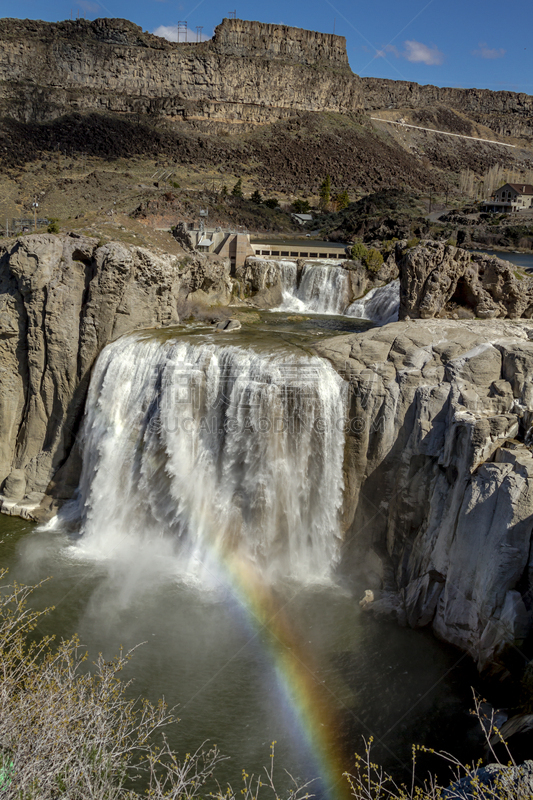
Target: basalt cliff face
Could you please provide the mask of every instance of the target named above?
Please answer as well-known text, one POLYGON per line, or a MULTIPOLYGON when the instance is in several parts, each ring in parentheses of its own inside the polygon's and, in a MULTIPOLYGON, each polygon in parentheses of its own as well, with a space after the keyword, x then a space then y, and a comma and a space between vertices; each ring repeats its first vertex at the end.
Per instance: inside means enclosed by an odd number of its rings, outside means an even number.
POLYGON ((3 113, 23 122, 45 122, 73 112, 114 112, 157 115, 161 117, 234 121, 265 122, 283 118, 296 111, 350 111, 360 106, 359 82, 349 69, 344 38, 290 27, 227 19, 217 27, 214 38, 208 42, 175 44, 154 36, 125 20, 99 19, 93 22, 78 20, 54 24, 30 21, 4 20, 0 21, 0 100, 3 113))
POLYGON ((439 637, 467 651, 482 669, 510 645, 524 640, 531 632, 533 620, 533 458, 530 444, 533 418, 533 326, 528 322, 420 320, 392 324, 371 331, 332 339, 316 348, 351 382, 351 396, 345 466, 344 570, 374 594, 367 607, 379 613, 390 614, 413 627, 431 626, 439 637))
POLYGON ((267 123, 283 119, 299 112, 375 112, 381 109, 452 109, 504 136, 533 138, 533 97, 524 94, 473 89, 442 88, 406 82, 357 77, 349 67, 344 37, 285 26, 225 18, 216 29, 212 40, 199 43, 171 43, 144 31, 129 21, 118 19, 77 20, 54 23, 26 20, 5 19, 0 21, 0 108, 3 114, 22 122, 43 123, 71 113, 108 112, 147 114, 162 119, 217 120, 229 123, 267 123))
POLYGON ((79 475, 72 450, 82 413, 92 366, 98 354, 107 343, 137 328, 162 327, 179 322, 178 303, 185 298, 228 302, 231 294, 228 261, 200 256, 185 263, 174 257, 161 257, 141 248, 128 247, 116 242, 99 246, 97 239, 66 236, 34 235, 6 243, 0 251, 0 480, 2 487, 2 512, 33 517, 48 488, 55 497, 70 496, 76 486, 79 475))

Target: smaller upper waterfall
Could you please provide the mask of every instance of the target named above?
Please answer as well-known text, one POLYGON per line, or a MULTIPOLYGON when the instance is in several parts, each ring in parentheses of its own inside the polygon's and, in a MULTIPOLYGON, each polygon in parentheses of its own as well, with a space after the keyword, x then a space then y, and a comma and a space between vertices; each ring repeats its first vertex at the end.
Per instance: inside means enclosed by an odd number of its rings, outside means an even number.
POLYGON ((349 302, 349 277, 347 271, 335 263, 322 262, 305 264, 299 282, 296 264, 291 262, 280 262, 280 269, 283 293, 283 302, 277 311, 294 311, 302 313, 334 314, 339 315, 344 314, 349 302))
POLYGON ((366 294, 366 296, 356 301, 347 309, 346 314, 357 318, 369 319, 379 325, 384 325, 389 323, 398 321, 399 307, 400 296, 399 298, 400 283, 398 279, 384 286, 373 289, 366 294))

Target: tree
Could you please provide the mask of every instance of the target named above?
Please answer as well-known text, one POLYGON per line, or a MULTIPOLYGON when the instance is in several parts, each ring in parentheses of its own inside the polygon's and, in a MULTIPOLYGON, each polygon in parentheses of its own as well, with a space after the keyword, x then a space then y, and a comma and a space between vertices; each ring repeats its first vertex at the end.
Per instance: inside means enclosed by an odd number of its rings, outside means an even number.
POLYGON ((350 203, 350 199, 347 190, 343 190, 342 192, 338 193, 335 197, 335 201, 337 212, 347 207, 350 203))
POLYGON ((279 201, 275 198, 270 198, 264 201, 264 205, 272 209, 275 209, 279 207, 279 201))
POLYGON ((256 189, 252 195, 250 199, 252 203, 259 204, 257 205, 262 204, 263 200, 263 199, 259 191, 259 190, 256 189))
POLYGON ((226 185, 224 184, 222 187, 221 193, 223 197, 226 197, 228 194, 228 190, 226 185))
POLYGON ((331 179, 328 174, 320 186, 319 192, 320 200, 320 205, 323 210, 327 209, 330 203, 331 199, 331 179))
POLYGON ((242 198, 243 196, 242 182, 242 178, 239 178, 237 182, 234 186, 231 192, 232 196, 242 198))
POLYGON ((60 230, 58 222, 58 220, 54 218, 51 218, 47 227, 47 232, 51 234, 59 234, 60 230))
POLYGON ((306 200, 300 199, 296 199, 292 204, 293 209, 295 213, 301 214, 305 214, 309 213, 310 209, 310 203, 306 200))

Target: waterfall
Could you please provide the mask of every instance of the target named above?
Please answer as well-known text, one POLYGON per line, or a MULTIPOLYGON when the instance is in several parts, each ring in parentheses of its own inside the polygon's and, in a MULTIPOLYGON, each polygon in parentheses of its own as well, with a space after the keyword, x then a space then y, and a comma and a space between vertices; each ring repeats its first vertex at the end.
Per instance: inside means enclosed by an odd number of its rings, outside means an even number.
POLYGON ((347 309, 346 314, 354 317, 368 319, 379 325, 384 325, 389 323, 398 321, 399 305, 399 297, 400 283, 398 279, 382 287, 376 288, 368 292, 366 296, 356 301, 347 309))
POLYGON ((229 548, 241 551, 270 575, 283 575, 305 580, 327 578, 338 557, 339 519, 343 489, 342 473, 346 385, 327 361, 286 350, 269 352, 184 338, 165 341, 139 334, 120 339, 105 348, 95 365, 88 394, 83 432, 83 467, 77 503, 85 547, 115 556, 132 536, 152 547, 163 539, 189 574, 201 574, 203 565, 229 548))
POLYGON ((302 313, 344 314, 349 302, 349 278, 346 270, 336 265, 321 263, 309 263, 304 266, 299 285, 297 282, 296 265, 292 264, 292 271, 288 266, 291 262, 284 262, 284 266, 280 266, 282 279, 283 301, 281 306, 274 310, 281 311, 294 311, 302 313))

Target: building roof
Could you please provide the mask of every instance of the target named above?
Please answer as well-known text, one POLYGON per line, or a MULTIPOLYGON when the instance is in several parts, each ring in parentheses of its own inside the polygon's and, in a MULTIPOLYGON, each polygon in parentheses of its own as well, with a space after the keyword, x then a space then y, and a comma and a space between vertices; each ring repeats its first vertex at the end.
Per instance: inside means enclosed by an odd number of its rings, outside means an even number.
POLYGON ((509 186, 517 192, 522 195, 533 195, 533 185, 529 184, 519 183, 508 183, 504 186, 509 186))
POLYGON ((213 243, 213 241, 209 239, 204 239, 200 241, 197 246, 199 247, 202 246, 211 246, 213 243))

